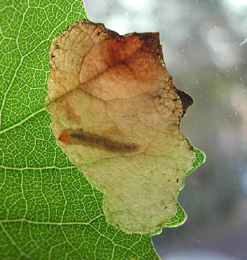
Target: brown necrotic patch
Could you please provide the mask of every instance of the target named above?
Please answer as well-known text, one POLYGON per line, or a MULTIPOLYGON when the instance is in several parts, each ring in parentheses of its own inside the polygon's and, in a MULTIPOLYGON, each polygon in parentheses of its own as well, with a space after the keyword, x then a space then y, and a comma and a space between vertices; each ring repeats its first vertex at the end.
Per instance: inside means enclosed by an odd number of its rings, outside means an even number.
POLYGON ((175 88, 178 95, 182 102, 182 106, 183 112, 182 116, 184 116, 186 112, 187 108, 193 104, 193 98, 188 94, 178 89, 174 86, 174 88, 175 88))
POLYGON ((46 102, 46 107, 51 117, 54 134, 58 139, 57 143, 66 154, 70 160, 88 179, 92 186, 104 193, 103 208, 107 223, 116 227, 127 233, 134 233, 145 234, 154 232, 166 223, 171 221, 178 211, 177 204, 177 195, 182 186, 182 181, 194 164, 195 156, 193 149, 189 142, 179 131, 179 123, 186 111, 193 101, 189 95, 175 88, 172 76, 167 71, 159 39, 159 33, 132 33, 122 36, 117 33, 105 28, 103 24, 98 24, 83 20, 72 25, 53 40, 49 57, 52 70, 48 82, 49 87, 46 102))
POLYGON ((90 146, 95 148, 102 149, 112 152, 127 153, 133 152, 137 152, 139 149, 139 145, 137 145, 133 143, 126 143, 112 140, 108 137, 106 137, 96 134, 85 131, 81 129, 74 130, 72 129, 67 129, 63 130, 58 139, 64 143, 68 145, 77 145, 90 146))

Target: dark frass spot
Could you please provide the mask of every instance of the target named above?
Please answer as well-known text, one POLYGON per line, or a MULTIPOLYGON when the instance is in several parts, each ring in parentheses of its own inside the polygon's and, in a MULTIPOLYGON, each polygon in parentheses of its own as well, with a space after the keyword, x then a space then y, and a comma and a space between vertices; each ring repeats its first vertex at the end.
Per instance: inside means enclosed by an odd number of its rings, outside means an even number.
POLYGON ((138 151, 139 147, 138 145, 129 143, 125 143, 117 141, 111 140, 110 138, 84 131, 80 129, 76 130, 69 129, 65 129, 61 134, 59 138, 60 141, 66 140, 65 142, 68 144, 72 144, 88 146, 94 147, 100 149, 104 149, 111 152, 118 152, 123 153, 134 152, 138 151), (64 139, 64 136, 69 136, 69 138, 64 139))

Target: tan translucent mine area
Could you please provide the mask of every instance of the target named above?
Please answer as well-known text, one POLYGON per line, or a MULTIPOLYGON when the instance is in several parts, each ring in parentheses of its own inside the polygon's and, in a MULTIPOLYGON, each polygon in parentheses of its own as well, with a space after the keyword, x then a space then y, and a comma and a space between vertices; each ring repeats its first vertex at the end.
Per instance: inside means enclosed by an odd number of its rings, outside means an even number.
POLYGON ((97 24, 84 20, 74 24, 53 40, 50 52, 50 63, 52 68, 48 83, 48 94, 46 100, 46 105, 52 120, 52 128, 58 144, 68 157, 87 178, 92 185, 104 193, 103 206, 107 222, 112 225, 128 233, 148 233, 156 230, 172 219, 177 211, 177 193, 186 174, 192 167, 195 157, 192 147, 184 136, 180 133, 179 126, 180 121, 188 106, 192 104, 192 98, 187 94, 176 89, 173 84, 173 78, 166 70, 159 38, 159 33, 133 33, 122 36, 105 28, 103 24, 97 24))

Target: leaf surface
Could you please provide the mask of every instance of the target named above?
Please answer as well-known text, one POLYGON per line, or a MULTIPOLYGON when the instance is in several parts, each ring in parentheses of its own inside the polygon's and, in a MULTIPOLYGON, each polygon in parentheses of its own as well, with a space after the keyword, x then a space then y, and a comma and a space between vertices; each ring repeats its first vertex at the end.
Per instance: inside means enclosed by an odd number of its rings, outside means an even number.
MULTIPOLYGON (((75 167, 57 145, 51 129, 51 124, 49 116, 44 107, 44 101, 47 90, 47 81, 50 70, 48 54, 52 40, 70 25, 86 17, 83 4, 80 0, 54 1, 49 0, 39 1, 29 1, 25 0, 13 1, 5 0, 0 2, 0 101, 0 259, 7 259, 158 259, 151 240, 151 234, 145 235, 128 235, 106 223, 102 207, 103 194, 92 187, 81 173, 75 167)), ((179 225, 185 218, 185 212, 180 208, 173 220, 167 226, 179 225)), ((198 151, 194 169, 204 160, 201 152, 198 151)))
POLYGON ((74 167, 56 144, 50 125, 50 119, 44 107, 44 101, 47 90, 47 80, 50 70, 48 54, 52 39, 64 30, 71 24, 86 17, 82 1, 9 1, 0 1, 0 23, 1 27, 0 38, 1 44, 0 67, 0 105, 1 126, 0 131, 0 209, 0 259, 7 259, 159 259, 153 248, 150 235, 127 235, 107 224, 102 209, 102 193, 92 188, 83 175, 74 167))

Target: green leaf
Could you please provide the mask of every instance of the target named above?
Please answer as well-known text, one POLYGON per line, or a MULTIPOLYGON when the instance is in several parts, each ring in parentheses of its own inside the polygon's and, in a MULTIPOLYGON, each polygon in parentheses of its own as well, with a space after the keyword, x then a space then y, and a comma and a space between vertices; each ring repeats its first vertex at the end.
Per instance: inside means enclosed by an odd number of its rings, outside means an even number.
POLYGON ((0 216, 1 220, 0 231, 0 259, 147 259, 159 259, 154 250, 150 235, 128 235, 106 223, 102 208, 102 194, 91 186, 84 177, 70 162, 57 146, 50 127, 50 119, 44 108, 44 101, 47 90, 47 79, 50 72, 48 53, 52 39, 74 22, 86 17, 84 6, 80 0, 55 1, 51 0, 34 1, 22 0, 6 0, 0 2, 0 22, 1 26, 0 37, 1 46, 0 63, 0 105, 1 124, 0 133, 0 189, 0 216))
MULTIPOLYGON (((82 0, 44 0, 40 1, 30 0, 1 0, 0 5, 0 129, 0 259, 158 259, 151 240, 151 234, 145 235, 128 235, 106 223, 102 208, 102 193, 92 188, 81 172, 75 168, 56 144, 50 125, 50 119, 44 107, 44 101, 47 90, 47 80, 50 70, 48 55, 52 39, 73 23, 86 17, 82 0)), ((178 213, 171 222, 165 225, 170 227, 181 224, 187 216, 179 205, 178 213)), ((193 170, 199 166, 205 159, 203 153, 195 149, 197 157, 193 170)))

